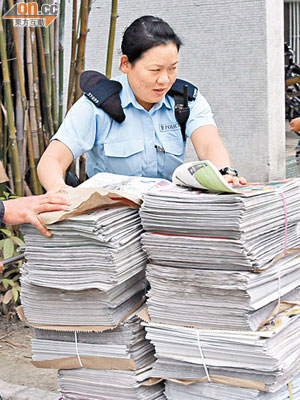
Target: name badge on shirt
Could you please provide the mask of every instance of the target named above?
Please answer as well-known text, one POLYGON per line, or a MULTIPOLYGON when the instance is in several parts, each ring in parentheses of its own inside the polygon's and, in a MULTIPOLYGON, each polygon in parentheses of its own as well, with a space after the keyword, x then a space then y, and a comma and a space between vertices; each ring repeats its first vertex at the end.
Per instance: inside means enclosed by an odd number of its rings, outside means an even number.
POLYGON ((161 124, 160 123, 159 128, 161 132, 172 131, 178 129, 180 129, 180 127, 178 123, 173 123, 169 124, 161 124))

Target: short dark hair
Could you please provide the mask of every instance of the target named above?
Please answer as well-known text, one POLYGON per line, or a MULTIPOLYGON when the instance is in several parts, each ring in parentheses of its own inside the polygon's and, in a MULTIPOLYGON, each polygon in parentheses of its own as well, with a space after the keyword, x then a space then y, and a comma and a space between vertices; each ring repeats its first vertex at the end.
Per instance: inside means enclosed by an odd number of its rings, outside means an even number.
POLYGON ((133 63, 142 57, 143 53, 152 48, 163 44, 174 43, 179 51, 180 47, 182 43, 180 39, 166 21, 160 18, 152 16, 142 16, 131 23, 124 32, 121 47, 122 54, 127 56, 130 63, 133 63))

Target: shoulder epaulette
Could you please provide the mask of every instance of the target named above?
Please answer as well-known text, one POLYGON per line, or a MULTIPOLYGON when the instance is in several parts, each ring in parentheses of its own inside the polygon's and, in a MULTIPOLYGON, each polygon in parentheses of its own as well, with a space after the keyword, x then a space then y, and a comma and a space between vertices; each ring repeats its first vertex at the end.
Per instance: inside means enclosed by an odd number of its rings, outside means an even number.
POLYGON ((85 96, 94 103, 97 107, 102 109, 109 115, 117 122, 120 123, 125 120, 125 115, 122 107, 120 98, 119 94, 122 88, 121 83, 113 80, 109 80, 106 76, 96 71, 86 71, 81 74, 80 79, 80 87, 83 91, 85 96))
POLYGON ((178 78, 176 80, 167 94, 173 97, 176 95, 184 95, 184 87, 187 86, 188 96, 188 100, 192 101, 196 99, 198 91, 198 88, 189 82, 186 81, 178 78))

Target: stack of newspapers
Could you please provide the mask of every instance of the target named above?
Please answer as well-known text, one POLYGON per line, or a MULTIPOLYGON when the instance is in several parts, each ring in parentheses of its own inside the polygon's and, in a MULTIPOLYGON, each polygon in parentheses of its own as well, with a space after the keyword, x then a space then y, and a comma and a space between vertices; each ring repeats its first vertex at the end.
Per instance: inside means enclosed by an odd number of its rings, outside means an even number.
POLYGON ((89 399, 98 400, 110 399, 123 400, 135 400, 139 399, 148 400, 164 400, 163 387, 161 384, 157 384, 151 385, 151 367, 145 367, 135 371, 116 371, 112 370, 108 371, 89 369, 59 370, 59 382, 62 394, 64 399, 77 400, 89 399))
POLYGON ((223 328, 245 330, 256 330, 267 318, 275 307, 279 297, 284 297, 299 286, 300 272, 299 266, 300 244, 300 193, 298 179, 285 183, 261 187, 244 187, 244 194, 214 194, 191 190, 171 184, 167 187, 157 189, 146 194, 140 211, 143 227, 147 232, 142 235, 142 243, 151 263, 147 266, 147 277, 151 286, 148 303, 150 316, 153 322, 162 322, 210 328, 223 328), (218 236, 218 231, 230 224, 236 231, 225 231, 218 236), (259 222, 264 215, 269 222, 273 213, 274 225, 259 222), (266 197, 269 211, 260 211, 266 197), (214 222, 218 223, 217 234, 214 228, 214 222), (171 221, 163 225, 162 218, 171 221), (185 219, 188 213, 190 220, 185 219), (253 229, 251 222, 257 228, 253 229), (272 211, 276 206, 276 213, 272 211), (189 231, 191 224, 193 229, 189 231))
POLYGON ((41 329, 35 328, 35 337, 32 341, 33 364, 38 367, 45 368, 55 368, 59 370, 59 386, 64 399, 119 399, 123 398, 134 399, 138 398, 148 400, 156 399, 161 400, 165 399, 163 384, 156 379, 149 379, 152 375, 152 366, 154 359, 154 347, 145 337, 145 330, 141 324, 141 320, 133 313, 115 329, 102 331, 67 332, 41 329))
POLYGON ((58 331, 35 328, 35 339, 32 339, 32 351, 33 355, 32 360, 37 365, 42 365, 49 360, 54 360, 57 365, 65 363, 68 357, 70 363, 75 363, 79 362, 78 355, 82 364, 86 364, 97 361, 101 362, 103 358, 111 358, 113 362, 120 362, 121 365, 128 363, 132 368, 139 368, 151 364, 154 360, 153 347, 148 340, 145 340, 145 330, 141 324, 139 319, 134 313, 113 330, 105 330, 102 332, 94 332, 82 331, 78 332, 66 331, 58 331))
POLYGON ((255 387, 271 392, 275 392, 294 377, 300 370, 300 348, 299 344, 300 322, 300 311, 297 305, 290 309, 277 315, 272 321, 259 331, 238 331, 201 329, 170 325, 150 323, 147 327, 147 338, 154 342, 158 360, 153 372, 153 376, 163 376, 167 378, 190 380, 201 380, 205 381, 210 378, 214 381, 225 382, 255 387))
POLYGON ((21 282, 21 299, 25 320, 36 329, 36 337, 32 342, 33 363, 38 367, 59 369, 59 383, 63 398, 72 400, 138 398, 147 400, 164 399, 162 383, 157 379, 151 379, 154 356, 154 347, 145 337, 145 330, 136 314, 144 300, 147 287, 145 272, 147 258, 142 248, 140 240, 142 229, 138 210, 126 207, 114 208, 88 212, 82 215, 74 215, 67 219, 53 223, 49 228, 54 236, 50 238, 43 237, 33 226, 26 225, 23 227, 26 263, 23 267, 21 282))
MULTIPOLYGON (((27 321, 33 324, 60 325, 103 325, 108 326, 116 324, 141 303, 146 290, 145 269, 147 259, 140 242, 142 228, 138 210, 126 207, 118 208, 114 207, 99 210, 76 216, 76 211, 67 219, 52 224, 48 227, 54 235, 50 238, 45 237, 30 225, 24 225, 25 255, 27 262, 23 267, 21 301, 27 321)), ((164 180, 122 176, 113 174, 99 173, 79 186, 79 191, 100 187, 113 191, 117 190, 123 194, 127 191, 137 196, 155 186, 163 184, 164 180)), ((76 188, 74 193, 76 198, 76 188)))
POLYGON ((288 399, 292 389, 296 397, 299 392, 300 358, 300 337, 299 333, 300 303, 300 188, 299 181, 295 179, 281 182, 248 185, 239 189, 239 193, 216 193, 200 191, 171 184, 146 193, 140 212, 143 227, 146 232, 142 236, 143 247, 148 256, 147 277, 151 288, 147 296, 149 320, 146 324, 147 336, 155 346, 157 360, 154 367, 153 376, 167 379, 166 396, 171 399, 207 399, 211 400, 230 399, 288 399))
POLYGON ((295 378, 289 383, 283 386, 275 393, 268 393, 260 391, 256 389, 248 389, 235 386, 228 386, 216 383, 212 384, 208 383, 196 383, 187 386, 176 382, 170 381, 166 381, 166 388, 165 393, 168 400, 209 400, 213 399, 232 400, 291 400, 300 398, 300 375, 295 378))
POLYGON ((64 325, 115 325, 135 307, 141 300, 145 292, 146 284, 144 273, 146 258, 140 244, 141 227, 138 212, 128 208, 101 210, 85 215, 76 216, 64 221, 51 225, 53 237, 49 239, 39 234, 35 228, 28 225, 23 228, 26 247, 25 254, 27 262, 23 268, 21 281, 22 285, 21 299, 26 317, 30 323, 64 325))

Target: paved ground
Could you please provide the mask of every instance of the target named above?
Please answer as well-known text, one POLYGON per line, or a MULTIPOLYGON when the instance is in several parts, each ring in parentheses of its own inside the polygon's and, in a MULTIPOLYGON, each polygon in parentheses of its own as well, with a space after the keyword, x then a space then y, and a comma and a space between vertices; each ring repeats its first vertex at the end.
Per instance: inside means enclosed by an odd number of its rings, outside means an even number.
POLYGON ((58 393, 57 370, 36 368, 31 363, 31 340, 34 336, 34 330, 20 321, 9 321, 4 317, 0 317, 0 379, 14 385, 20 385, 48 391, 51 392, 58 393))
POLYGON ((0 379, 0 399, 3 400, 58 400, 59 396, 57 394, 46 391, 40 389, 32 388, 24 386, 10 384, 0 379))

